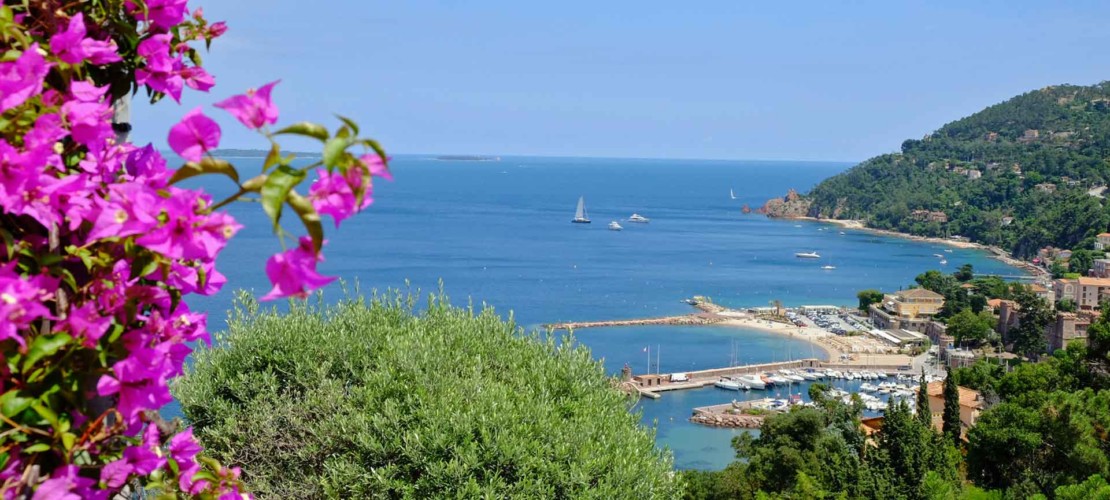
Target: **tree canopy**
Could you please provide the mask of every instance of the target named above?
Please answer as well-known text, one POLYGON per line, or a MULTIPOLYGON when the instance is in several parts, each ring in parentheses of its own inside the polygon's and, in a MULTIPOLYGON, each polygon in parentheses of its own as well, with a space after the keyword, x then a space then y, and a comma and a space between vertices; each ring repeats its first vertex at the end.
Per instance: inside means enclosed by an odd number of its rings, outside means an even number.
POLYGON ((443 296, 431 298, 421 314, 413 314, 414 299, 391 295, 368 300, 350 298, 332 306, 293 305, 287 314, 260 308, 252 298, 242 296, 215 348, 198 350, 194 364, 175 387, 175 393, 198 438, 215 456, 243 467, 243 479, 258 496, 275 498, 368 497, 421 498, 461 497, 514 498, 664 498, 680 496, 681 484, 673 475, 670 454, 655 447, 652 432, 639 426, 639 416, 628 409, 633 400, 622 394, 587 350, 569 339, 524 333, 488 308, 478 312, 450 307, 443 296))

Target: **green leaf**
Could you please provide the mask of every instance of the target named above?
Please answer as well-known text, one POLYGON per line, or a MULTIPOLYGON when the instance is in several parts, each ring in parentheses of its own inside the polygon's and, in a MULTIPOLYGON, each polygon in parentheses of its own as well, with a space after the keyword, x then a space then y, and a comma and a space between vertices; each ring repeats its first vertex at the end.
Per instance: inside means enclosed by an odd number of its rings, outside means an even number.
POLYGON ((332 167, 336 166, 340 158, 350 144, 350 140, 343 138, 335 138, 328 140, 324 147, 323 156, 323 162, 325 166, 332 167))
POLYGON ((58 432, 64 432, 61 422, 58 420, 58 416, 54 411, 38 402, 37 402, 31 405, 31 406, 39 416, 51 424, 52 427, 58 432))
POLYGON ((0 395, 0 413, 10 418, 14 417, 29 407, 34 402, 33 398, 27 397, 20 395, 20 391, 12 390, 0 395))
POLYGON ((43 335, 36 337, 29 347, 27 356, 23 364, 23 371, 26 372, 40 360, 45 357, 51 356, 64 346, 73 340, 69 334, 63 333, 58 333, 51 335, 43 335))
POLYGON ((207 174, 220 174, 225 175, 232 179, 238 185, 240 181, 237 170, 227 161, 209 157, 205 157, 199 163, 195 162, 188 162, 176 171, 170 180, 170 184, 174 184, 182 180, 190 178, 195 176, 207 174))
POLYGON ((265 159, 262 169, 263 172, 266 172, 271 167, 278 163, 281 159, 281 153, 279 144, 275 142, 271 141, 272 146, 270 150, 265 159))
POLYGON ((294 191, 289 193, 288 203, 298 215, 313 241, 315 251, 319 252, 322 248, 324 233, 320 217, 309 200, 294 191))
POLYGON ((282 208, 291 190, 305 178, 305 172, 285 165, 280 165, 276 170, 268 175, 260 191, 261 201, 264 210, 272 220, 275 231, 279 226, 282 208))
POLYGON ((384 149, 378 142, 372 139, 362 139, 359 143, 363 145, 369 147, 375 151, 378 155, 382 161, 384 163, 388 164, 388 157, 384 149))
POLYGON ((361 132, 357 124, 352 120, 344 116, 340 115, 336 115, 338 119, 340 119, 345 125, 351 129, 356 136, 361 132))
POLYGON ((62 434, 62 442, 64 447, 67 452, 72 450, 76 442, 77 436, 72 433, 67 432, 62 434))
POLYGON ((329 133, 327 129, 321 125, 307 121, 297 123, 283 128, 273 133, 273 135, 284 135, 291 134, 314 138, 325 142, 329 137, 329 133))
POLYGON ((43 452, 47 451, 51 449, 50 443, 38 443, 23 449, 24 454, 34 454, 43 452))

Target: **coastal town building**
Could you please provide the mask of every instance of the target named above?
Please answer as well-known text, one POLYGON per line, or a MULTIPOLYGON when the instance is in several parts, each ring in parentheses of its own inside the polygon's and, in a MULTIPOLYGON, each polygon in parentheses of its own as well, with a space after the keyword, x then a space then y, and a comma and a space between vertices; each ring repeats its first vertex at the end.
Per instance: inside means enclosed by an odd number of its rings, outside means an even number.
POLYGON ((1029 284, 1029 288, 1032 292, 1050 305, 1055 304, 1056 300, 1056 296, 1053 290, 1038 283, 1029 284))
POLYGON ((1009 333, 1019 325, 1020 319, 1020 309, 1016 302, 1009 300, 993 299, 987 303, 989 307, 993 301, 997 301, 997 305, 994 309, 998 316, 998 323, 996 329, 1000 334, 1004 342, 1009 342, 1010 338, 1009 333))
POLYGON ((1061 301, 1067 299, 1068 299, 1075 303, 1078 303, 1077 297, 1078 295, 1078 280, 1074 279, 1057 279, 1053 281, 1053 289, 1056 299, 1061 301))
MULTIPOLYGON (((985 407, 985 402, 980 392, 963 386, 958 386, 961 428, 961 437, 966 438, 967 431, 974 426, 980 414, 985 407)), ((943 428, 944 394, 943 381, 929 383, 926 388, 929 399, 929 410, 931 414, 933 427, 940 432, 943 428)))
POLYGON ((1110 299, 1110 279, 1106 278, 1084 277, 1079 277, 1078 282, 1077 298, 1076 302, 1081 310, 1093 310, 1098 309, 1102 301, 1110 299))
POLYGON ((1008 226, 1012 224, 1014 220, 1014 217, 1010 216, 1005 216, 1001 218, 1001 225, 1004 226, 1008 226))
POLYGON ((969 180, 974 180, 978 179, 982 177, 982 172, 978 170, 973 169, 969 169, 966 174, 969 180))
POLYGON ((1097 235, 1096 240, 1094 246, 1096 250, 1110 250, 1110 232, 1105 232, 1097 235))
POLYGON ((1046 327, 1046 338, 1049 354, 1059 349, 1063 349, 1071 342, 1077 340, 1087 341, 1088 335, 1088 329, 1092 320, 1092 314, 1086 313, 1058 312, 1055 320, 1046 327))
POLYGON ((915 288, 897 292, 893 294, 886 294, 881 304, 872 304, 869 310, 869 318, 877 328, 890 331, 907 330, 920 333, 926 333, 929 324, 935 314, 939 313, 944 304, 944 296, 923 288, 915 288))
POLYGON ((1035 185, 1035 189, 1042 192, 1047 193, 1054 193, 1058 187, 1054 184, 1045 182, 1047 183, 1042 183, 1035 185))
POLYGON ((948 217, 946 213, 942 211, 932 211, 921 209, 911 211, 910 216, 911 219, 925 222, 935 222, 944 223, 948 222, 948 217))
POLYGON ((955 339, 947 334, 947 325, 938 321, 931 321, 927 323, 925 334, 934 345, 938 346, 938 355, 943 357, 948 349, 953 347, 955 339))
POLYGON ((1091 271, 1091 276, 1099 278, 1110 278, 1110 259, 1094 259, 1091 271))

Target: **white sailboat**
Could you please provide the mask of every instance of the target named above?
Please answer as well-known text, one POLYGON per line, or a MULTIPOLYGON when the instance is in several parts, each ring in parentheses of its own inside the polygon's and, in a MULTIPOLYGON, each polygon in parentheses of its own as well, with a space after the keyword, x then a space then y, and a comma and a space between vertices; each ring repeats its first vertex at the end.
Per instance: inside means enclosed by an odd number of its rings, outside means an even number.
POLYGON ((573 218, 572 223, 591 223, 585 208, 584 197, 580 197, 578 202, 576 211, 574 219, 573 218))
POLYGON ((730 199, 736 200, 736 197, 732 188, 730 188, 730 199))

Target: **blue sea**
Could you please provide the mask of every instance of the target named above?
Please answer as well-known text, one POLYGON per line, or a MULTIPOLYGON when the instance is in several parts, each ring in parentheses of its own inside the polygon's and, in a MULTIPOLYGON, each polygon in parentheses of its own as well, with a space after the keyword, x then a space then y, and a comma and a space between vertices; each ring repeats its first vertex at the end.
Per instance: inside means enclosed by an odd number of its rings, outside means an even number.
MULTIPOLYGON (((1016 274, 1015 270, 979 251, 958 249, 946 254, 943 246, 837 228, 823 223, 774 220, 740 213, 743 203, 755 208, 793 187, 801 192, 850 166, 846 163, 503 157, 498 161, 442 161, 430 156, 397 156, 392 164, 395 181, 376 181, 372 208, 330 231, 321 272, 359 283, 362 290, 396 288, 435 292, 442 285, 455 304, 488 304, 528 328, 557 321, 620 319, 691 312, 681 299, 700 294, 729 306, 762 306, 779 299, 785 304, 855 304, 855 292, 868 287, 892 291, 912 283, 915 275, 930 269, 952 270, 968 262, 980 273, 1016 274), (579 196, 584 197, 592 224, 570 224, 579 196), (651 218, 650 225, 624 222, 633 212, 651 218), (818 251, 823 259, 807 260, 793 257, 799 251, 818 251), (620 221, 625 230, 617 232, 606 229, 610 220, 620 221), (934 254, 945 254, 950 264, 941 267, 934 254), (820 269, 826 263, 837 267, 833 272, 820 269)), ((741 362, 762 362, 814 356, 810 344, 759 331, 725 327, 654 326, 583 330, 575 335, 614 374, 627 362, 637 374, 647 370, 646 347, 659 354, 662 372, 727 366, 734 341, 741 362)), ((737 432, 696 426, 687 421, 692 407, 731 401, 738 394, 711 388, 671 393, 637 404, 645 425, 656 426, 658 444, 674 451, 677 468, 720 469, 733 460, 730 439, 737 432)), ((194 301, 194 307, 210 312, 210 330, 221 330, 235 288, 246 288, 261 296, 269 287, 263 270, 265 259, 279 248, 259 204, 243 203, 230 206, 231 213, 245 226, 221 256, 218 269, 228 277, 228 287, 217 296, 194 301)), ((231 159, 245 175, 259 169, 260 159, 231 159)), ((212 178, 200 185, 217 196, 231 189, 212 178)), ((338 298, 340 291, 334 285, 326 295, 338 298)), ((294 218, 285 227, 298 231, 294 218)))

